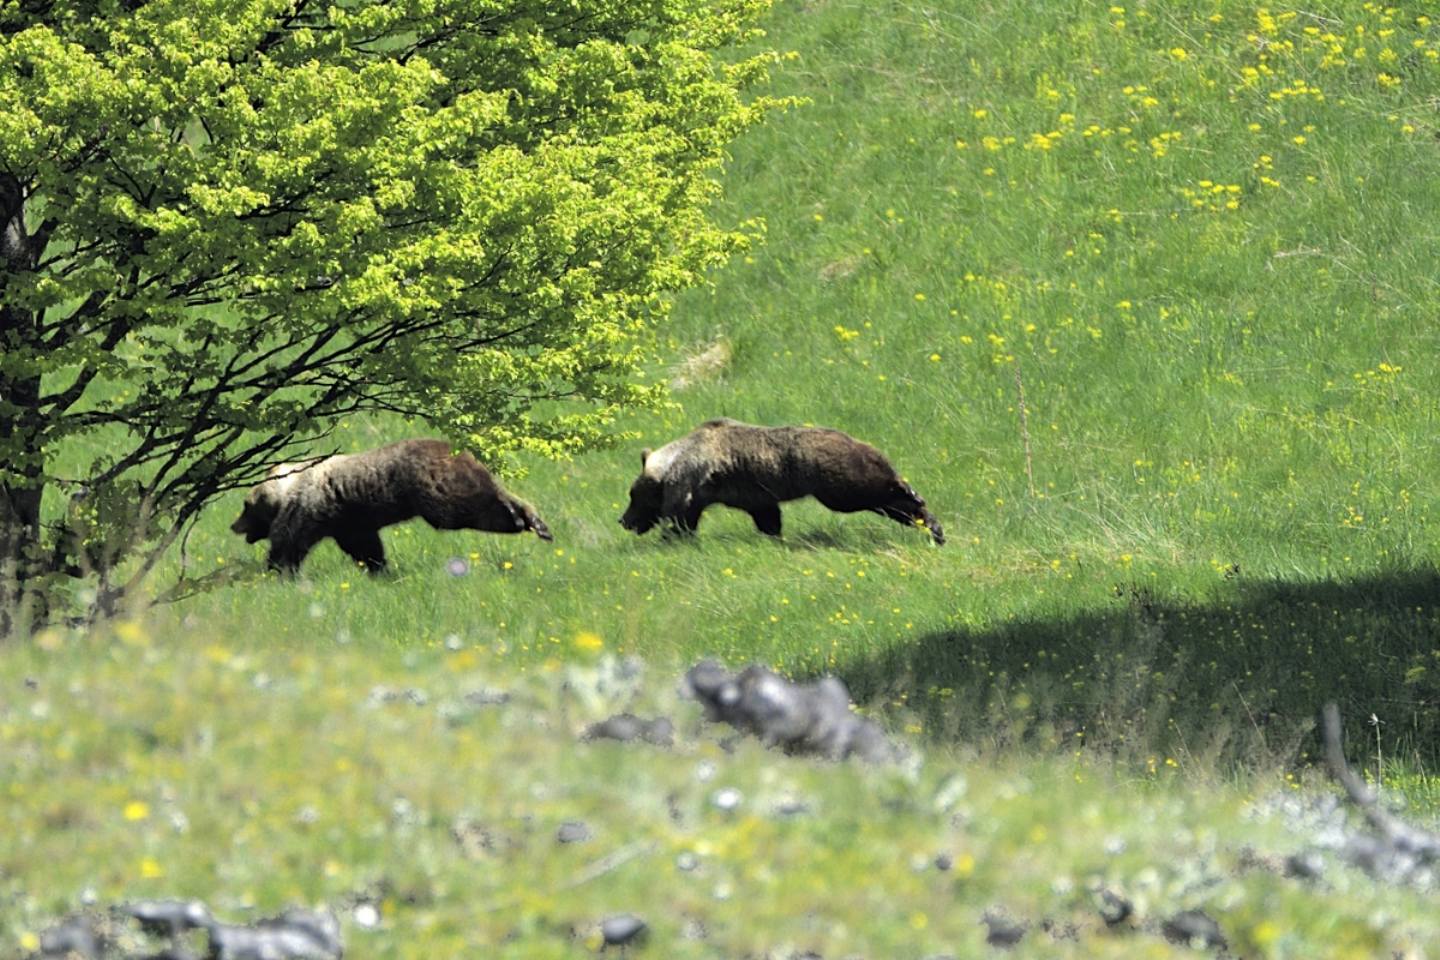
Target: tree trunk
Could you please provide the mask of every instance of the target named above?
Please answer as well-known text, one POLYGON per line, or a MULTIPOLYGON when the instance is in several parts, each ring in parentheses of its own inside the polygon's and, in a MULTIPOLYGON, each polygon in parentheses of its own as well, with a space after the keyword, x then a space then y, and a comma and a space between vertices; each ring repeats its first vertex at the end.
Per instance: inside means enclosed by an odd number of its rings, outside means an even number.
MULTIPOLYGON (((40 510, 43 488, 38 468, 8 472, 0 483, 0 640, 24 629, 36 616, 43 616, 41 599, 34 591, 34 579, 39 570, 40 552, 40 510)), ((8 395, 15 385, 0 376, 0 390, 8 395)), ((0 417, 0 440, 7 439, 8 424, 0 417)))
MULTIPOLYGON (((40 373, 0 369, 0 451, 4 451, 4 460, 0 462, 0 640, 25 628, 37 612, 34 582, 40 563, 40 511, 44 485, 44 449, 37 415, 42 386, 40 373)), ((35 312, 13 306, 3 294, 7 281, 22 273, 34 270, 45 241, 30 232, 25 224, 25 191, 23 183, 9 174, 0 174, 0 352, 14 352, 22 356, 35 347, 39 331, 35 312)))

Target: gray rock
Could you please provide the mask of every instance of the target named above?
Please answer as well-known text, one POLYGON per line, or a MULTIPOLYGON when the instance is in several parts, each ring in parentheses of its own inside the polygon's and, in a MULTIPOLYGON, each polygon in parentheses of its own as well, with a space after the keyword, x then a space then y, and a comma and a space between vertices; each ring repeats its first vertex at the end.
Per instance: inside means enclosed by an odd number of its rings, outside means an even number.
POLYGON ((294 908, 250 925, 219 924, 204 903, 197 900, 143 900, 120 905, 111 910, 111 921, 85 916, 70 917, 43 932, 40 945, 40 957, 92 960, 119 960, 121 954, 113 952, 115 942, 134 939, 111 928, 122 918, 134 919, 147 936, 167 940, 167 944, 155 953, 153 942, 144 952, 133 942, 123 956, 129 960, 199 960, 183 936, 191 930, 206 929, 209 940, 206 960, 340 960, 343 954, 339 923, 331 912, 294 908))
POLYGON ((873 761, 896 759, 897 752, 877 725, 851 712, 848 690, 840 680, 831 676, 805 685, 791 683, 763 666, 753 665, 735 675, 716 662, 706 660, 689 670, 685 681, 691 694, 701 702, 710 720, 729 724, 760 739, 765 743, 795 754, 816 754, 836 760, 851 756, 873 761))
POLYGON ((343 954, 343 946, 339 937, 339 926, 333 915, 303 910, 291 910, 277 917, 260 921, 253 926, 215 925, 210 929, 210 946, 207 960, 338 960, 343 954))
POLYGON ((1218 948, 1223 949, 1227 946, 1227 942, 1217 922, 1202 911, 1188 910, 1175 915, 1162 924, 1161 931, 1165 938, 1174 943, 1190 946, 1194 948, 1218 948))
POLYGON ((99 960, 107 946, 105 937, 99 932, 92 918, 81 916, 72 916, 62 920, 43 932, 40 937, 40 956, 45 957, 80 957, 86 960, 99 960))
POLYGON ((562 844, 569 844, 585 842, 590 839, 592 835, 588 825, 581 821, 568 821, 561 824, 557 831, 556 836, 557 841, 562 844))
POLYGON ((787 819, 803 816, 811 812, 810 806, 806 801, 793 797, 787 797, 782 799, 773 806, 772 811, 776 817, 787 819))
POLYGON ((657 746, 668 747, 673 744, 673 723, 667 718, 662 716, 648 720, 629 713, 621 713, 591 725, 587 728, 582 736, 583 740, 611 739, 623 742, 642 740, 657 746))
POLYGON ((507 704, 511 698, 507 691, 494 688, 482 687, 471 690, 464 694, 463 698, 466 703, 476 706, 495 706, 507 704))
POLYGON ((267 929, 288 929, 300 931, 307 935, 324 949, 328 955, 339 957, 343 952, 343 946, 338 919, 330 911, 316 911, 299 908, 291 908, 276 917, 260 921, 258 926, 267 929))
POLYGON ((1001 911, 990 910, 981 918, 987 929, 986 942, 993 946, 1009 947, 1019 942, 1024 936, 1028 928, 1026 924, 1016 922, 1001 911))
POLYGON ((218 925, 211 930, 208 960, 324 960, 332 956, 303 931, 287 928, 275 928, 271 929, 243 926, 218 925))
POLYGON ((1323 876, 1324 868, 1324 862, 1318 852, 1312 850, 1299 852, 1286 858, 1284 862, 1284 875, 1298 879, 1313 880, 1319 879, 1323 876))
POLYGON ((649 928, 644 920, 632 914, 622 914, 606 918, 601 924, 601 933, 605 946, 623 946, 632 945, 643 940, 649 928))
POLYGON ((1132 917, 1134 910, 1132 903, 1124 897, 1108 889, 1104 889, 1100 893, 1099 913, 1107 926, 1114 927, 1124 923, 1132 917))
POLYGON ((142 900, 120 906, 120 913, 137 920, 142 930, 152 935, 172 937, 187 930, 211 927, 215 922, 206 904, 196 900, 142 900))

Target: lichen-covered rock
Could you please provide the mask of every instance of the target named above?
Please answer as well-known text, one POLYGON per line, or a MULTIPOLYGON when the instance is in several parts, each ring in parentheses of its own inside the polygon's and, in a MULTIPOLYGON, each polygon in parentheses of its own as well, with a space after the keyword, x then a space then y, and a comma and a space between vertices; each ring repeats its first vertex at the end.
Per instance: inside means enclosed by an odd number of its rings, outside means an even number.
POLYGON ((211 927, 215 920, 204 903, 197 900, 161 900, 134 901, 120 906, 120 913, 136 920, 143 931, 155 936, 171 936, 187 930, 211 927))
POLYGON ((668 747, 673 743, 673 723, 667 718, 662 716, 648 720, 629 713, 621 713, 590 725, 581 737, 585 740, 610 739, 626 742, 641 740, 657 746, 668 747))
POLYGON ((686 683, 693 696, 702 703, 710 720, 727 723, 789 753, 816 754, 834 759, 856 756, 871 761, 895 759, 896 750, 877 725, 852 713, 847 687, 838 679, 830 676, 809 684, 795 684, 756 664, 735 675, 714 661, 703 661, 687 672, 686 683))
POLYGON ((1226 948, 1227 942, 1218 923, 1204 912, 1197 910, 1188 910, 1177 914, 1164 922, 1161 928, 1162 935, 1169 941, 1197 948, 1226 948))
POLYGON ((208 960, 338 960, 343 954, 338 922, 332 914, 293 908, 274 918, 262 920, 253 925, 237 926, 216 924, 211 928, 208 960))
POLYGON ((604 919, 601 924, 601 933, 605 945, 624 946, 634 944, 644 939, 648 929, 646 922, 641 918, 632 914, 621 914, 604 919))
POLYGON ((192 932, 203 929, 208 937, 206 960, 340 960, 344 953, 338 920, 330 912, 295 908, 251 924, 226 924, 218 921, 204 903, 198 900, 159 899, 136 901, 116 906, 106 918, 79 914, 60 921, 41 934, 38 957, 76 960, 197 960, 192 932))
POLYGON ((75 957, 91 960, 102 957, 107 946, 107 940, 93 917, 76 915, 65 918, 43 932, 39 939, 41 957, 75 957))

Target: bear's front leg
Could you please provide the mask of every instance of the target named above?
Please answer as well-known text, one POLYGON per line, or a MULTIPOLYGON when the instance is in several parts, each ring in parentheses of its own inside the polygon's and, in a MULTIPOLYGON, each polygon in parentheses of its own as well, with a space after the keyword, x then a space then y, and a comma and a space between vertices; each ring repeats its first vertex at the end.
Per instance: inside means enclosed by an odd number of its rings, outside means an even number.
POLYGON ((378 575, 386 571, 387 563, 383 546, 378 530, 370 529, 344 531, 335 535, 336 544, 349 556, 359 564, 364 566, 369 574, 378 575))
POLYGON ((667 489, 662 505, 661 514, 668 522, 673 533, 684 535, 690 535, 696 533, 702 514, 710 502, 689 494, 681 494, 667 489))
POLYGON ((696 533, 705 505, 692 506, 677 515, 667 518, 669 522, 669 532, 674 535, 687 537, 692 536, 696 533))
POLYGON ((777 538, 781 536, 782 528, 781 510, 778 504, 772 504, 767 506, 750 508, 747 511, 752 518, 758 531, 763 534, 777 538))
POLYGON ((267 562, 269 567, 286 575, 294 575, 309 552, 324 535, 318 525, 303 518, 298 510, 288 507, 281 510, 270 530, 269 539, 271 545, 267 562))

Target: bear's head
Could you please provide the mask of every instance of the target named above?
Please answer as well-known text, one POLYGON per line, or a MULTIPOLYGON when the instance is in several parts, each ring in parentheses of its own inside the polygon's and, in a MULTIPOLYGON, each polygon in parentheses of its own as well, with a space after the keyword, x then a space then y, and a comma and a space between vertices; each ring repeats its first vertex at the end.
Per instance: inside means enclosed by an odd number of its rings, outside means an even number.
POLYGON ((646 471, 645 467, 650 451, 642 452, 642 473, 631 485, 629 505, 619 521, 623 528, 639 534, 644 534, 654 527, 660 519, 664 493, 664 482, 646 471))
POLYGON ((244 536, 247 543, 252 544, 268 537, 273 523, 282 505, 284 497, 293 480, 291 474, 300 468, 293 464, 280 464, 270 470, 265 481, 252 488, 246 499, 240 515, 231 525, 232 532, 244 536))
POLYGON ((231 525, 232 532, 243 535, 248 543, 252 544, 268 537, 271 526, 279 509, 279 499, 269 492, 261 489, 267 485, 262 484, 251 491, 244 504, 240 515, 231 525))

